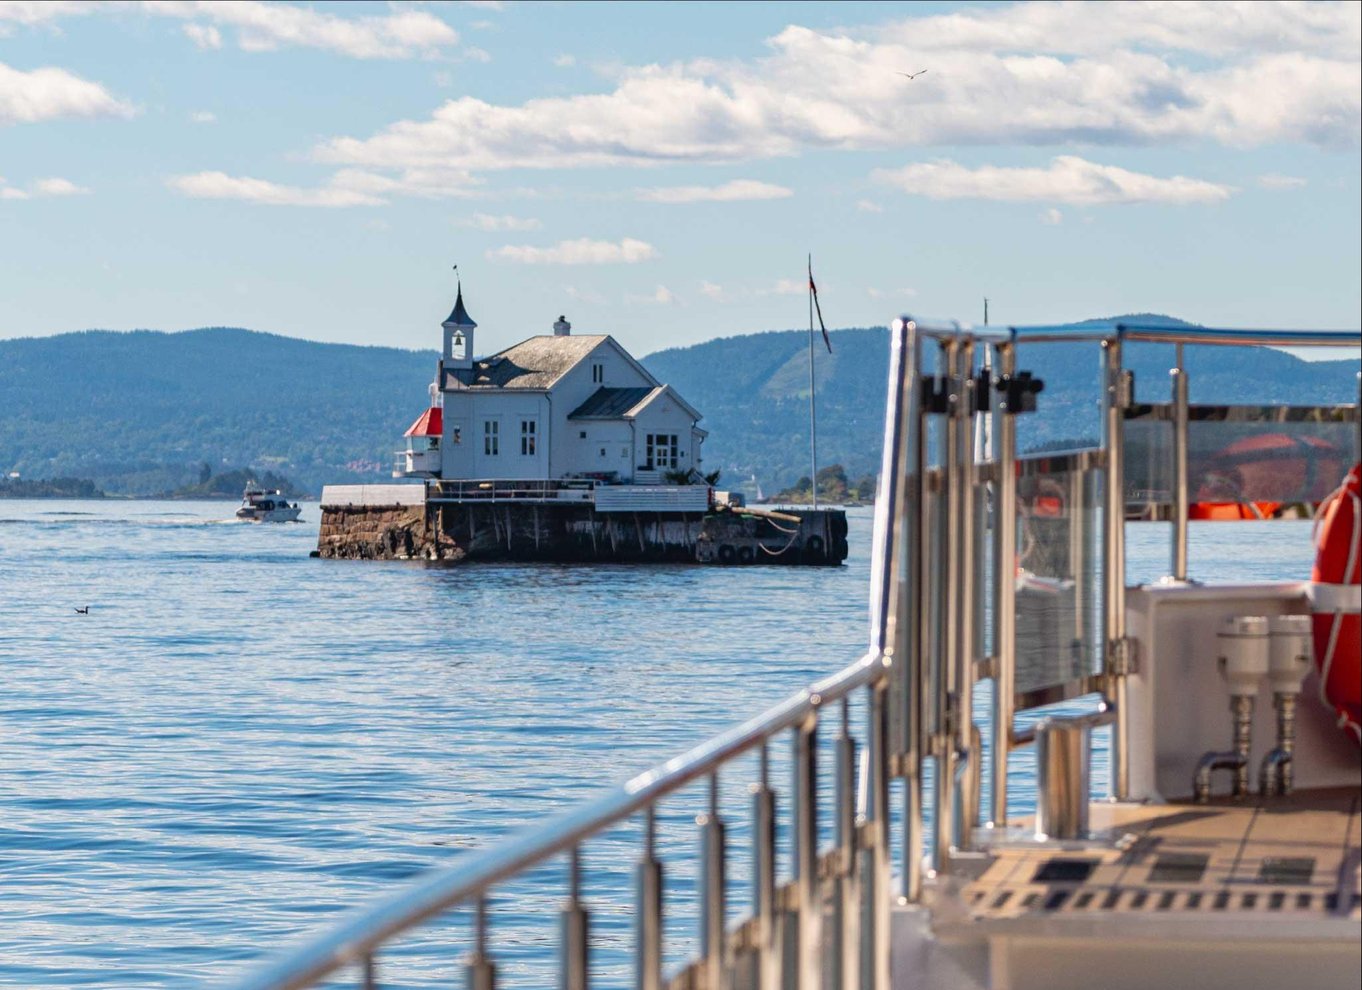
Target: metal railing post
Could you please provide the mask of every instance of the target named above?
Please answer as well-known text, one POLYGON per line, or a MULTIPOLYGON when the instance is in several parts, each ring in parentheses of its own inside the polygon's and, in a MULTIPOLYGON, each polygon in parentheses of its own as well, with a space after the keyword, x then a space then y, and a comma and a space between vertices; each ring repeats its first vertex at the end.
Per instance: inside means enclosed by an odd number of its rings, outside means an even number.
POLYGON ((1171 577, 1176 581, 1186 581, 1188 570, 1188 518, 1189 512, 1188 437, 1189 421, 1188 410, 1189 384, 1184 362, 1184 347, 1180 342, 1176 347, 1176 367, 1170 372, 1173 419, 1173 518, 1171 555, 1172 561, 1171 577))
MULTIPOLYGON (((1015 701, 1016 627, 1016 431, 1015 410, 1006 408, 1004 395, 1000 392, 993 404, 994 423, 995 474, 993 516, 994 542, 994 595, 993 629, 994 678, 991 726, 992 738, 991 821, 998 828, 1007 824, 1008 756, 1011 745, 1015 701)), ((1016 373, 1016 358, 1013 343, 998 344, 999 376, 1009 378, 1016 373)))
POLYGON ((656 827, 654 806, 649 805, 645 811, 644 834, 644 851, 636 870, 637 877, 636 984, 639 990, 662 990, 663 867, 656 857, 655 841, 656 827))
MULTIPOLYGON (((860 990, 890 990, 890 884, 888 739, 886 702, 888 691, 884 684, 874 684, 867 689, 867 799, 864 818, 859 824, 867 840, 862 845, 861 887, 862 891, 860 990)), ((918 869, 920 873, 922 858, 918 855, 918 869)))
POLYGON ((568 899, 561 912, 560 975, 560 990, 589 990, 589 916, 580 899, 581 866, 580 861, 580 846, 574 846, 569 853, 569 890, 568 899))
POLYGON ((816 770, 817 712, 810 714, 794 733, 794 803, 793 876, 796 894, 796 941, 794 958, 795 984, 799 990, 821 990, 821 961, 819 951, 821 939, 821 894, 818 881, 817 828, 817 775, 816 770))
POLYGON ((1103 340, 1103 446, 1105 450, 1105 564, 1103 605, 1105 644, 1104 669, 1109 687, 1107 693, 1117 712, 1111 740, 1112 789, 1117 799, 1126 799, 1129 793, 1129 758, 1127 684, 1128 645, 1126 641, 1124 520, 1125 505, 1124 476, 1124 412, 1130 400, 1131 383, 1122 366, 1122 344, 1119 337, 1103 340))
POLYGON ((487 913, 486 894, 482 893, 477 898, 475 904, 474 937, 474 949, 466 962, 465 973, 467 990, 495 990, 496 982, 496 969, 489 956, 487 949, 487 913))
POLYGON ((758 950, 758 985, 761 990, 775 990, 779 986, 780 964, 776 906, 776 849, 775 794, 769 785, 769 748, 764 742, 759 749, 759 782, 752 787, 753 809, 753 904, 758 950))
POLYGON ((976 410, 976 383, 973 370, 974 343, 970 337, 959 340, 956 357, 958 389, 956 405, 952 412, 956 425, 955 438, 957 526, 959 531, 956 539, 957 581, 956 613, 949 620, 956 628, 956 654, 952 661, 956 670, 956 715, 954 748, 965 765, 960 775, 959 814, 953 844, 961 848, 970 848, 978 814, 977 765, 978 754, 974 743, 973 698, 976 653, 974 603, 975 587, 975 504, 977 473, 974 456, 974 417, 976 410))
POLYGON ((855 814, 857 745, 850 731, 850 699, 844 696, 842 703, 840 736, 835 740, 834 769, 835 840, 837 848, 837 875, 833 914, 832 960, 828 970, 834 987, 838 990, 856 990, 858 984, 860 919, 859 915, 857 837, 855 814))
POLYGON ((706 990, 722 990, 726 952, 725 925, 726 901, 725 852, 725 828, 718 809, 719 780, 717 770, 709 778, 709 807, 707 813, 698 817, 697 823, 700 827, 700 943, 706 990))

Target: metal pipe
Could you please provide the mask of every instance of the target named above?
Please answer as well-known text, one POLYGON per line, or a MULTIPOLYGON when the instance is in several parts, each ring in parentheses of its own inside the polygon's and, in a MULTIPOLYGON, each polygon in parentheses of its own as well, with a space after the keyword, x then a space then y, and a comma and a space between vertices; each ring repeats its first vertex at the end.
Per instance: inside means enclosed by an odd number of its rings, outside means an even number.
POLYGON ((793 874, 796 896, 796 924, 794 960, 794 972, 799 990, 819 990, 821 983, 821 961, 819 951, 821 940, 821 904, 818 880, 817 831, 817 780, 816 767, 817 715, 812 713, 794 733, 794 799, 793 874))
MULTIPOLYGON (((926 534, 928 506, 924 491, 927 448, 923 396, 922 348, 916 325, 909 322, 903 346, 905 360, 904 443, 902 533, 903 568, 897 615, 901 617, 895 626, 894 649, 895 668, 891 669, 892 694, 880 697, 881 704, 894 706, 882 712, 886 734, 901 726, 895 739, 885 736, 879 771, 884 778, 883 800, 876 809, 877 827, 885 834, 878 836, 888 862, 888 779, 890 759, 897 754, 899 775, 904 779, 904 810, 901 869, 903 898, 912 904, 921 899, 924 833, 922 775, 924 752, 924 705, 928 704, 925 673, 928 643, 926 594, 935 584, 924 579, 929 572, 924 555, 933 542, 926 534)), ((881 895, 887 906, 888 890, 881 895)))
POLYGON ((956 412, 964 398, 961 380, 960 340, 953 338, 940 341, 943 380, 948 395, 946 412, 941 418, 941 451, 944 461, 942 471, 944 483, 941 501, 939 538, 944 549, 944 566, 939 570, 942 604, 934 622, 941 622, 935 648, 929 656, 936 688, 932 735, 932 755, 934 759, 934 815, 933 870, 944 871, 958 833, 956 809, 957 760, 961 750, 958 744, 961 687, 959 662, 961 637, 964 632, 959 626, 962 571, 962 469, 960 458, 961 421, 956 412))
POLYGON ((956 714, 954 747, 966 764, 966 771, 959 776, 961 814, 957 818, 953 845, 964 850, 972 847, 979 803, 977 791, 978 773, 972 700, 975 681, 976 625, 974 611, 976 572, 975 528, 976 516, 977 472, 974 455, 974 421, 977 403, 973 363, 975 343, 966 336, 958 346, 957 361, 959 396, 953 414, 956 420, 957 512, 958 594, 956 602, 958 611, 950 620, 957 628, 956 654, 952 660, 957 687, 955 695, 956 714))
POLYGON ((707 990, 719 990, 722 986, 726 952, 725 925, 726 903, 725 848, 725 828, 718 809, 718 772, 710 777, 709 811, 696 819, 700 829, 700 945, 707 990))
POLYGON ((1293 763, 1295 732, 1295 717, 1297 697, 1295 693, 1274 692, 1274 706, 1277 716, 1277 746, 1263 757, 1260 767, 1260 792, 1263 796, 1288 795, 1293 791, 1293 763))
POLYGON ((475 902, 474 923, 474 949, 467 960, 465 968, 465 978, 467 990, 495 990, 496 982, 496 970, 487 950, 487 936, 488 930, 486 896, 481 894, 475 902))
POLYGON ((1172 579, 1186 582, 1188 569, 1188 518, 1189 514, 1188 443, 1189 418, 1188 413, 1189 382, 1184 365, 1184 346, 1180 341, 1176 346, 1176 367, 1170 372, 1171 382, 1173 449, 1173 492, 1174 498, 1172 540, 1172 579))
POLYGON ((1236 694, 1231 696, 1231 710, 1233 717, 1234 749, 1228 752, 1213 752, 1205 754, 1198 763, 1194 778, 1194 796, 1197 803, 1207 803, 1211 795, 1211 778, 1214 771, 1229 770, 1233 772, 1233 796, 1239 800, 1249 793, 1248 781, 1254 699, 1251 695, 1236 694))
MULTIPOLYGON (((1008 759, 1014 715, 1016 648, 1015 636, 1016 608, 1016 432, 1014 411, 1005 408, 1001 392, 994 403, 996 475, 994 485, 994 623, 993 652, 995 659, 991 728, 992 734, 992 800, 991 821, 996 826, 1007 825, 1008 759)), ((1010 343, 998 345, 999 374, 1005 377, 1014 376, 1016 369, 1015 348, 1010 343)))
POLYGON ((655 837, 656 832, 655 809, 651 804, 645 809, 644 832, 644 850, 636 871, 636 890, 637 902, 636 919, 636 984, 639 990, 662 990, 663 880, 663 866, 656 858, 655 837))
POLYGON ((1045 719, 1036 728, 1037 810, 1035 820, 1035 832, 1038 839, 1072 840, 1086 838, 1088 829, 1090 738, 1090 727, 1082 722, 1059 719, 1045 719))
POLYGON ((1107 700, 1116 708, 1116 720, 1111 739, 1112 790, 1119 801, 1129 797, 1129 760, 1128 678, 1130 660, 1126 638, 1124 516, 1124 412, 1130 400, 1131 381, 1122 368, 1121 342, 1118 338, 1102 341, 1104 378, 1103 409, 1103 447, 1106 452, 1104 496, 1105 573, 1103 604, 1105 649, 1104 668, 1108 681, 1107 700))
POLYGON ((377 981, 376 959, 371 955, 364 958, 362 970, 362 984, 363 990, 377 990, 378 986, 377 981))
POLYGON ((833 956, 827 969, 833 987, 839 990, 856 990, 858 984, 859 938, 858 869, 855 816, 857 747, 850 731, 850 701, 845 697, 842 701, 841 733, 835 741, 835 776, 834 781, 835 835, 838 857, 836 892, 833 904, 834 921, 831 945, 833 956))
MULTIPOLYGON (((862 846, 862 903, 860 979, 861 990, 890 990, 890 868, 889 817, 887 688, 883 683, 867 687, 867 753, 868 801, 862 827, 868 839, 862 846)), ((921 858, 919 849, 916 866, 920 886, 921 858)))
POLYGON ((775 795, 769 786, 769 755, 767 745, 759 749, 759 782, 752 786, 753 810, 753 910, 757 931, 758 955, 758 986, 763 990, 774 990, 779 985, 780 963, 776 933, 776 846, 775 795))
POLYGON ((581 874, 580 847, 575 845, 569 854, 568 898, 560 913, 561 938, 560 945, 560 968, 559 987, 563 990, 589 990, 589 916, 580 899, 581 874))

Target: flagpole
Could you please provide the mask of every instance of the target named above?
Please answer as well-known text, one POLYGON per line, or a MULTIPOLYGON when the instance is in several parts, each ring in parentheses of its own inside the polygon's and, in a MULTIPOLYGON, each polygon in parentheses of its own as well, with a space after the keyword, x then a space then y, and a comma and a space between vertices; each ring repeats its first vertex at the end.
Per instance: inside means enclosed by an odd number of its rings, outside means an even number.
POLYGON ((809 336, 808 340, 809 360, 810 406, 810 440, 812 508, 818 509, 816 437, 816 412, 814 354, 814 293, 811 269, 811 253, 808 258, 809 294, 809 336))

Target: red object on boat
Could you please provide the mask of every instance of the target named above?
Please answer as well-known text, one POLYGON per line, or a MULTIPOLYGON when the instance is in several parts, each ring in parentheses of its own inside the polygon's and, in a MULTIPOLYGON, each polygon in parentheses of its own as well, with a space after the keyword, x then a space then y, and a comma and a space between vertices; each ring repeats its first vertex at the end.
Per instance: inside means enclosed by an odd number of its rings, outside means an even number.
POLYGON ((1315 540, 1317 555, 1312 574, 1312 607, 1316 665, 1319 673, 1321 699, 1336 715, 1339 727, 1362 746, 1362 591, 1359 587, 1360 560, 1359 543, 1362 538, 1362 465, 1354 465, 1343 482, 1323 503, 1316 517, 1315 540))
POLYGON ((438 407, 431 407, 422 414, 405 433, 405 437, 421 436, 430 437, 438 437, 442 435, 442 409, 438 407))

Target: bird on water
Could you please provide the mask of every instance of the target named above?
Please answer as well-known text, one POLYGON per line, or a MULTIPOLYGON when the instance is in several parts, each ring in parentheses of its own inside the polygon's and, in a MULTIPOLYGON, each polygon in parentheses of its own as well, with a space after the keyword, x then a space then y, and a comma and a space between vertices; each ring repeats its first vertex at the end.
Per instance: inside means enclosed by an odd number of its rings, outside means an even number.
POLYGON ((75 614, 88 615, 90 611, 90 606, 86 605, 88 606, 82 607, 74 607, 75 614))

